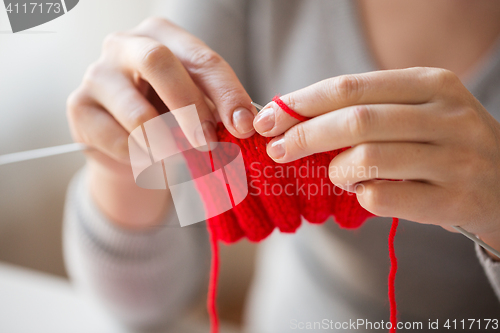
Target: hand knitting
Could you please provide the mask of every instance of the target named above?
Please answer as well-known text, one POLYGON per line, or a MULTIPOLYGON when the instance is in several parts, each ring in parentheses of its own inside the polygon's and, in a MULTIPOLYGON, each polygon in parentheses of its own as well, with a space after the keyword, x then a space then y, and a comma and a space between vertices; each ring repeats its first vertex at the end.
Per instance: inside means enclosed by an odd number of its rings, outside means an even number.
MULTIPOLYGON (((208 220, 209 227, 215 238, 226 243, 233 243, 244 237, 254 242, 262 241, 277 227, 281 232, 294 233, 301 224, 301 216, 311 223, 324 223, 329 216, 334 216, 337 223, 344 228, 357 228, 369 217, 374 216, 360 206, 355 195, 333 186, 328 177, 328 164, 334 157, 345 149, 317 154, 286 164, 278 164, 267 156, 265 147, 269 140, 257 134, 245 140, 234 138, 220 122, 216 130, 220 142, 231 142, 240 147, 245 164, 247 182, 250 187, 248 196, 234 208, 208 220)), ((184 155, 194 178, 207 159, 204 151, 184 155)), ((231 153, 223 151, 228 146, 218 145, 211 153, 216 159, 227 160, 231 153)), ((215 195, 210 188, 198 188, 206 206, 213 202, 215 195)))
MULTIPOLYGON (((251 189, 248 195, 243 201, 226 212, 208 219, 213 254, 207 305, 211 320, 211 333, 218 333, 219 327, 216 303, 219 263, 218 241, 233 243, 244 237, 256 243, 264 239, 277 227, 281 232, 294 233, 301 224, 301 217, 312 223, 324 223, 331 215, 341 227, 354 229, 360 227, 366 219, 374 215, 360 206, 355 195, 343 190, 336 191, 328 176, 328 165, 333 158, 349 148, 314 154, 286 164, 278 164, 266 155, 266 146, 270 139, 256 134, 247 139, 241 140, 233 137, 220 122, 217 127, 218 142, 228 142, 236 144, 241 150, 244 160, 247 182, 251 189)), ((203 152, 193 149, 183 152, 194 179, 206 173, 207 163, 211 163, 212 172, 231 162, 234 152, 228 150, 235 146, 217 145, 211 152, 203 152)), ((396 331, 397 314, 394 285, 397 268, 397 260, 394 250, 394 239, 399 219, 394 218, 389 237, 389 247, 391 266, 388 280, 391 315, 391 333, 396 331)), ((217 206, 218 193, 213 193, 214 189, 199 182, 198 187, 208 212, 212 209, 211 205, 217 206)), ((225 176, 226 184, 229 190, 229 181, 231 174, 225 176)))

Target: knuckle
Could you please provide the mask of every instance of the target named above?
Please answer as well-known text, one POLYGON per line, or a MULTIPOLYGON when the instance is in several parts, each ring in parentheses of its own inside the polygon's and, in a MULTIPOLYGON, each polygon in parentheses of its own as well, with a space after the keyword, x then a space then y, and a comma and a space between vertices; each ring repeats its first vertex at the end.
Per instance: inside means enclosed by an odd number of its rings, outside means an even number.
POLYGON ((413 67, 406 70, 411 71, 415 71, 419 76, 424 77, 429 77, 438 78, 442 76, 446 70, 441 68, 431 67, 413 67))
POLYGON ((389 216, 390 214, 387 207, 389 207, 388 203, 388 199, 381 188, 379 186, 372 184, 366 184, 364 187, 364 192, 360 201, 363 207, 368 210, 372 213, 378 216, 389 216))
POLYGON ((434 81, 437 87, 436 92, 439 93, 445 92, 450 90, 450 88, 460 83, 460 80, 456 74, 450 70, 438 68, 427 68, 427 77, 434 81))
POLYGON ((85 131, 85 126, 82 126, 84 113, 84 105, 86 98, 81 92, 75 91, 68 97, 67 104, 66 114, 69 125, 70 130, 72 135, 74 139, 80 142, 87 142, 88 138, 84 135, 85 131))
POLYGON ((474 136, 478 135, 483 131, 482 120, 478 113, 474 108, 470 107, 463 107, 458 110, 458 120, 462 125, 464 127, 468 127, 468 129, 474 136))
POLYGON ((374 121, 374 113, 371 111, 369 106, 364 105, 353 107, 347 116, 347 123, 348 129, 352 137, 363 138, 367 136, 367 134, 371 129, 373 125, 374 121))
POLYGON ((417 76, 426 77, 434 77, 436 78, 440 76, 442 71, 444 71, 444 69, 432 67, 414 67, 407 69, 402 69, 404 70, 413 71, 411 72, 416 72, 417 76))
POLYGON ((142 125, 151 119, 150 115, 148 112, 148 110, 143 107, 139 106, 134 106, 136 107, 131 108, 127 116, 131 125, 131 130, 132 130, 142 125))
POLYGON ((356 153, 355 152, 356 159, 355 157, 355 162, 356 166, 362 166, 366 167, 373 166, 377 165, 381 155, 380 148, 377 144, 360 144, 354 148, 356 153))
POLYGON ((302 151, 306 151, 308 147, 308 141, 306 132, 302 124, 298 124, 290 129, 287 134, 288 137, 293 145, 297 148, 302 151))
POLYGON ((188 65, 191 70, 197 71, 206 68, 211 68, 216 67, 224 61, 222 57, 217 53, 209 48, 205 46, 194 47, 191 51, 191 54, 189 58, 188 65))
POLYGON ((140 56, 139 65, 142 71, 149 72, 153 71, 160 66, 172 63, 175 57, 172 53, 166 46, 159 42, 155 41, 150 41, 142 51, 140 56))
POLYGON ((114 48, 120 41, 123 38, 124 34, 125 33, 118 32, 114 32, 110 34, 109 34, 104 38, 103 43, 103 50, 106 51, 114 48))
POLYGON ((455 85, 460 82, 460 80, 457 75, 453 72, 449 70, 443 69, 438 69, 437 68, 435 76, 436 75, 441 87, 449 87, 455 85))
POLYGON ((459 108, 458 111, 458 115, 460 119, 464 124, 469 125, 473 128, 477 127, 478 124, 483 122, 479 114, 476 109, 470 106, 464 106, 466 107, 459 108))
POLYGON ((457 75, 453 72, 449 70, 445 69, 434 69, 435 73, 435 74, 438 78, 444 82, 449 83, 459 81, 459 79, 457 75))
POLYGON ((95 84, 100 81, 107 71, 106 66, 99 62, 95 62, 89 66, 84 76, 83 81, 83 85, 86 87, 91 86, 95 84))
POLYGON ((454 155, 456 157, 455 164, 461 166, 456 170, 458 173, 458 178, 462 180, 467 182, 479 175, 486 169, 490 169, 483 167, 484 160, 480 159, 478 154, 474 151, 464 148, 456 147, 454 155))
POLYGON ((460 128, 464 129, 461 135, 465 135, 470 136, 475 138, 479 138, 484 137, 485 129, 485 125, 484 121, 480 115, 475 108, 468 106, 463 106, 450 109, 449 111, 442 116, 448 118, 449 122, 447 122, 451 133, 457 133, 453 129, 460 128))
POLYGON ((299 109, 298 108, 298 102, 296 98, 295 94, 292 93, 292 94, 287 95, 286 105, 288 105, 290 109, 295 110, 299 109))
POLYGON ((441 68, 427 67, 413 67, 405 70, 411 71, 413 75, 414 74, 418 81, 430 86, 432 91, 428 97, 429 100, 438 99, 438 97, 445 95, 449 95, 451 91, 455 90, 449 88, 454 87, 462 83, 456 74, 449 70, 441 68))
POLYGON ((78 89, 74 91, 68 96, 66 103, 67 114, 70 115, 77 111, 77 109, 81 107, 81 105, 83 105, 85 98, 86 100, 85 95, 82 90, 78 89))
POLYGON ((219 102, 224 103, 228 103, 236 99, 234 98, 241 95, 241 93, 239 89, 235 87, 232 88, 218 89, 216 95, 219 102))
POLYGON ((329 86, 327 90, 330 96, 337 96, 337 100, 344 102, 355 103, 361 99, 362 91, 362 86, 359 79, 356 75, 343 75, 328 81, 329 86))
POLYGON ((467 182, 474 178, 473 177, 477 175, 478 171, 477 164, 479 163, 470 161, 465 161, 461 166, 459 172, 459 176, 461 180, 462 181, 467 182))
POLYGON ((158 29, 160 27, 165 25, 169 23, 170 22, 166 19, 161 17, 154 16, 152 16, 145 19, 139 24, 138 29, 140 30, 144 30, 149 31, 158 29))

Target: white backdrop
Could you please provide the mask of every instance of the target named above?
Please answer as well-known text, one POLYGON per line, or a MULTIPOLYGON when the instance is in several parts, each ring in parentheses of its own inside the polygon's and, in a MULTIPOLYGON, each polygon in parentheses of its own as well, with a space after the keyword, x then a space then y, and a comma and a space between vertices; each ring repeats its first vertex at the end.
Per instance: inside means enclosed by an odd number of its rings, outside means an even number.
MULTIPOLYGON (((132 28, 151 13, 151 0, 81 0, 73 10, 55 20, 21 33, 11 34, 3 1, 0 5, 0 154, 72 142, 68 128, 65 113, 66 98, 72 90, 78 86, 87 66, 98 58, 104 36, 113 31, 132 28)), ((83 154, 75 154, 56 157, 0 167, 0 260, 9 262, 61 275, 65 275, 62 263, 60 233, 64 196, 67 184, 72 175, 84 162, 83 154)))

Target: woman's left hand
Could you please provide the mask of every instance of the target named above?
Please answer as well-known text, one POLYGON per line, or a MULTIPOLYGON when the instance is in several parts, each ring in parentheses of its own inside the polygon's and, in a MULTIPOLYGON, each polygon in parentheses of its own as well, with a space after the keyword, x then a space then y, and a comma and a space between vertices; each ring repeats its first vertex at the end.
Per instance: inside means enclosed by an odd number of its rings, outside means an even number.
POLYGON ((337 186, 355 192, 360 203, 364 208, 378 216, 393 216, 422 223, 439 225, 447 229, 454 225, 458 225, 477 235, 492 246, 500 249, 500 125, 463 85, 456 75, 447 70, 430 68, 412 68, 400 70, 381 71, 355 75, 347 75, 328 79, 281 97, 288 106, 299 114, 312 119, 301 122, 290 116, 271 101, 254 120, 255 129, 262 135, 275 138, 267 145, 268 155, 278 163, 286 163, 312 154, 352 146, 330 162, 330 179, 337 186), (391 181, 382 179, 402 179, 405 181, 391 181))

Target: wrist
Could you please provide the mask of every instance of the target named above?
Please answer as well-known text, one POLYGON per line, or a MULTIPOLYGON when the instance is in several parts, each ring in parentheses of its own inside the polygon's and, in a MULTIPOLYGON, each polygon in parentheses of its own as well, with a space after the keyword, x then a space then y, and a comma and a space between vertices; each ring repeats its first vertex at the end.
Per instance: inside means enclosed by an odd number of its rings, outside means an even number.
POLYGON ((134 230, 140 230, 157 226, 162 222, 165 215, 170 207, 170 192, 167 190, 149 190, 138 187, 135 183, 130 165, 119 165, 109 169, 109 165, 103 165, 92 160, 89 164, 89 185, 91 197, 104 215, 114 224, 122 228, 134 230))

